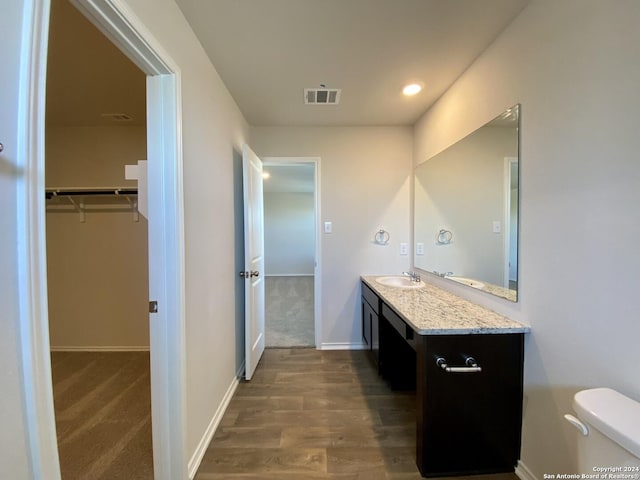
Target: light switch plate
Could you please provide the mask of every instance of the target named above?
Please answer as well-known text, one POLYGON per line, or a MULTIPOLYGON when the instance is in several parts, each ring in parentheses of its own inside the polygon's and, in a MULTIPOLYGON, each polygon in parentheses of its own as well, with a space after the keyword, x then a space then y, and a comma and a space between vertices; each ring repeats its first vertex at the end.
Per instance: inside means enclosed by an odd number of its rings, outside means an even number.
POLYGON ((499 221, 493 221, 492 225, 492 229, 493 233, 501 233, 501 222, 499 221))
POLYGON ((332 223, 331 221, 328 221, 324 222, 324 232, 325 234, 329 234, 332 233, 332 223))

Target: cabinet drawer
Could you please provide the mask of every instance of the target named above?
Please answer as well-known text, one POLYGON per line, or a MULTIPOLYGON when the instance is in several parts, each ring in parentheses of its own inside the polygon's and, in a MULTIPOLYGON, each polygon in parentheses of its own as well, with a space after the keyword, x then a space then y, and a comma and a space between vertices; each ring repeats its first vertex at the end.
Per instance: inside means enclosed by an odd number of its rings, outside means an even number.
POLYGON ((384 302, 382 305, 382 315, 389 323, 401 336, 411 347, 414 350, 416 350, 416 335, 412 328, 407 324, 389 307, 384 302))
POLYGON ((512 471, 518 460, 520 451, 522 407, 523 335, 519 334, 472 334, 468 335, 445 335, 425 336, 418 355, 422 362, 418 375, 422 382, 418 389, 419 414, 417 453, 418 465, 423 476, 445 476, 505 472, 512 471), (449 372, 436 363, 437 358, 442 357, 450 367, 464 367, 466 356, 473 356, 482 371, 468 372, 449 372), (464 455, 460 455, 461 446, 473 446, 464 450, 464 455))
POLYGON ((375 314, 380 314, 380 305, 379 307, 380 302, 379 297, 363 282, 361 282, 361 293, 364 298, 371 307, 375 314))

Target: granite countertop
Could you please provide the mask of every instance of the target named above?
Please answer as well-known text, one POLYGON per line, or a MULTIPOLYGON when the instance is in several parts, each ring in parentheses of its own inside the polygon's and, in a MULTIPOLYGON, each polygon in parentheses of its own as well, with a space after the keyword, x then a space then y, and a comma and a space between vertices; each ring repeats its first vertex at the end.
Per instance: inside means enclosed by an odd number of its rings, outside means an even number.
POLYGON ((422 288, 409 289, 385 286, 375 281, 376 276, 362 276, 361 279, 393 310, 417 333, 423 335, 483 334, 525 333, 530 331, 530 327, 466 300, 424 281, 422 288))

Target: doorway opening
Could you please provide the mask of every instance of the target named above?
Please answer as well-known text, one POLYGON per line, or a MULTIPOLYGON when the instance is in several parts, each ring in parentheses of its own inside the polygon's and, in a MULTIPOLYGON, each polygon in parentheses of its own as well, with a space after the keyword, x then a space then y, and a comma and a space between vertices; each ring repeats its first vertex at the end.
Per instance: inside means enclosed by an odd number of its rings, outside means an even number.
MULTIPOLYGON (((147 156, 150 160, 148 171, 148 211, 149 295, 159 306, 149 323, 152 410, 153 460, 154 477, 158 479, 178 479, 187 477, 187 463, 184 452, 185 434, 185 326, 184 223, 181 137, 179 126, 181 121, 180 70, 132 11, 107 0, 70 0, 76 7, 147 75, 147 156)), ((23 84, 18 111, 19 127, 23 133, 19 136, 17 163, 24 173, 18 186, 17 195, 19 226, 17 243, 26 247, 18 251, 20 306, 21 359, 23 364, 25 418, 28 434, 28 453, 34 477, 60 479, 51 372, 48 312, 45 217, 44 144, 47 52, 49 19, 49 2, 32 2, 25 10, 23 38, 28 40, 21 56, 21 80, 23 84)))
POLYGON ((506 260, 505 264, 504 283, 505 288, 517 291, 518 285, 518 274, 517 270, 518 260, 518 240, 519 190, 518 186, 519 172, 518 157, 505 157, 505 222, 504 247, 506 260))
POLYGON ((266 347, 278 348, 291 347, 315 347, 318 343, 318 316, 319 295, 318 254, 319 250, 318 233, 318 182, 319 158, 264 158, 264 231, 265 253, 265 317, 266 347))
POLYGON ((50 16, 45 131, 46 238, 49 333, 54 407, 60 469, 63 478, 116 477, 121 470, 138 479, 153 479, 153 449, 152 445, 149 324, 148 227, 146 217, 138 212, 137 181, 125 179, 125 166, 146 158, 146 75, 74 7, 66 0, 52 0, 50 16))

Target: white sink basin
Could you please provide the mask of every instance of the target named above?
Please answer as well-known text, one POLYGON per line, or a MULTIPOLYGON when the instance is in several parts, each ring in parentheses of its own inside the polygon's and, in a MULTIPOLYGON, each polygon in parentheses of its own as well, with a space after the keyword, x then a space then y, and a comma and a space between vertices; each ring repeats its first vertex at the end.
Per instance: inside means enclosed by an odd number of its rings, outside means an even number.
POLYGON ((449 276, 445 278, 447 278, 456 282, 475 288, 480 289, 484 288, 485 284, 479 281, 472 279, 464 277, 454 276, 449 276))
POLYGON ((392 287, 408 289, 422 288, 424 284, 421 282, 415 282, 411 280, 408 276, 403 276, 397 275, 395 276, 385 276, 376 278, 375 281, 380 284, 385 286, 392 287))

